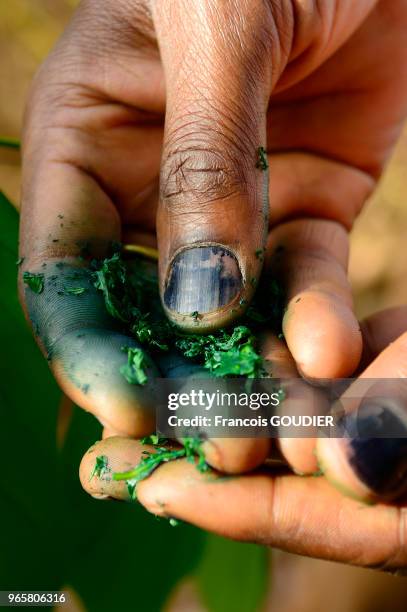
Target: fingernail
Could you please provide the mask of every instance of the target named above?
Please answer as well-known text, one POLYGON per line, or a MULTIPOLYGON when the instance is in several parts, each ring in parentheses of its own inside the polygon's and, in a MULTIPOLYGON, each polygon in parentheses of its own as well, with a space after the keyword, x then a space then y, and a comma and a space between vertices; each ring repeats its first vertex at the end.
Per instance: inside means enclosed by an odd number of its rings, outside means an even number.
POLYGON ((180 314, 207 313, 218 309, 228 304, 238 295, 242 288, 242 277, 236 257, 227 249, 217 245, 197 247, 184 250, 177 255, 172 262, 164 293, 164 303, 170 309, 180 314))
POLYGON ((396 408, 375 404, 365 404, 354 413, 348 414, 344 420, 344 427, 351 438, 348 443, 348 459, 351 466, 358 477, 372 492, 383 499, 396 497, 402 494, 407 488, 407 427, 406 420, 396 408))

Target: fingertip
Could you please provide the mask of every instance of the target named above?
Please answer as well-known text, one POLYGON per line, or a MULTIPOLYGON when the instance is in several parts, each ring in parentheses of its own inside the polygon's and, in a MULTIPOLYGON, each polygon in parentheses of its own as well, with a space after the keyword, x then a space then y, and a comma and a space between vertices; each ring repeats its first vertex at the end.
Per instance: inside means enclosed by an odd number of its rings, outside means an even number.
POLYGON ((155 426, 155 418, 153 396, 153 382, 157 372, 150 360, 145 370, 147 378, 146 384, 132 384, 124 377, 122 368, 126 365, 127 359, 124 348, 130 347, 139 348, 134 340, 118 332, 102 329, 97 330, 85 329, 65 334, 54 346, 51 362, 51 367, 58 382, 66 394, 79 406, 95 415, 104 427, 120 434, 141 437, 152 432, 155 426))
POLYGON ((366 500, 382 500, 387 501, 402 498, 407 492, 407 413, 405 376, 407 337, 405 333, 388 345, 346 390, 340 399, 341 404, 345 411, 338 424, 340 437, 333 439, 319 439, 317 450, 319 459, 328 478, 352 494, 366 500))
POLYGON ((346 451, 342 443, 339 439, 331 438, 322 438, 318 440, 316 448, 316 455, 319 467, 324 476, 329 482, 333 486, 340 492, 349 497, 358 501, 369 502, 372 500, 372 492, 356 476, 352 470, 346 456, 346 451))
POLYGON ((374 403, 370 401, 362 404, 357 410, 346 413, 342 423, 347 437, 337 438, 320 438, 317 447, 317 455, 325 476, 336 486, 348 495, 367 501, 390 501, 402 497, 407 491, 407 427, 404 409, 400 409, 396 404, 374 403), (390 431, 397 432, 400 437, 390 436, 390 431))
POLYGON ((315 291, 305 291, 291 300, 283 319, 283 331, 288 346, 296 362, 298 368, 304 377, 312 379, 325 379, 346 377, 354 372, 360 360, 362 349, 362 339, 360 329, 355 316, 350 307, 339 299, 323 292, 315 291))
POLYGON ((317 459, 315 455, 315 448, 316 442, 315 438, 279 438, 278 445, 281 453, 296 475, 313 475, 317 474, 319 469, 317 459))
POLYGON ((228 474, 236 474, 250 471, 263 464, 269 455, 271 444, 271 440, 266 438, 215 438, 204 441, 202 448, 207 463, 219 471, 228 474))
MULTIPOLYGON (((312 412, 315 406, 315 388, 307 384, 304 380, 300 378, 294 361, 284 341, 270 333, 262 335, 261 342, 261 352, 271 370, 270 377, 297 380, 284 400, 283 409, 287 407, 295 412, 299 409, 303 411, 305 407, 312 412)), ((314 453, 315 447, 315 437, 303 438, 285 438, 282 431, 276 442, 278 448, 285 459, 295 473, 303 475, 316 473, 318 469, 316 458, 314 453)))
POLYGON ((86 492, 95 497, 115 498, 121 500, 129 500, 130 498, 125 481, 117 481, 112 478, 112 473, 125 471, 132 468, 140 462, 142 455, 142 450, 141 446, 137 441, 119 436, 113 436, 97 442, 86 452, 82 459, 79 470, 79 476, 81 484, 86 492))

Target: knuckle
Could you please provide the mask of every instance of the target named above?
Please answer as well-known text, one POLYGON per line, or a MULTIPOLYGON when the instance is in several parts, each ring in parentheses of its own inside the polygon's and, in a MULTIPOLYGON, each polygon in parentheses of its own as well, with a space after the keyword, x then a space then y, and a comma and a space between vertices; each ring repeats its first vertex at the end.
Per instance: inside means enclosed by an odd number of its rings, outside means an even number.
POLYGON ((89 31, 93 32, 97 38, 103 55, 111 55, 112 47, 119 51, 124 47, 140 50, 141 47, 155 46, 156 40, 153 24, 150 3, 143 0, 109 0, 102 3, 98 0, 85 0, 79 8, 80 21, 78 29, 81 33, 81 43, 88 46, 84 51, 91 51, 90 56, 94 51, 94 37, 89 37, 89 31))
MULTIPOLYGON (((57 96, 63 97, 73 89, 89 89, 89 98, 95 99, 93 88, 102 90, 110 78, 110 70, 115 69, 123 72, 130 71, 131 62, 140 57, 157 55, 156 37, 151 14, 150 4, 145 0, 136 0, 132 2, 125 0, 108 0, 102 3, 97 0, 83 0, 79 5, 65 31, 36 72, 30 90, 29 102, 35 104, 46 104, 48 97, 57 96)), ((78 97, 75 90, 74 97, 78 97)))
POLYGON ((172 207, 183 206, 193 204, 205 205, 220 199, 226 199, 235 195, 247 192, 247 183, 244 172, 235 156, 212 148, 207 145, 201 145, 193 144, 191 147, 183 146, 168 151, 165 156, 161 167, 160 194, 163 204, 172 207))

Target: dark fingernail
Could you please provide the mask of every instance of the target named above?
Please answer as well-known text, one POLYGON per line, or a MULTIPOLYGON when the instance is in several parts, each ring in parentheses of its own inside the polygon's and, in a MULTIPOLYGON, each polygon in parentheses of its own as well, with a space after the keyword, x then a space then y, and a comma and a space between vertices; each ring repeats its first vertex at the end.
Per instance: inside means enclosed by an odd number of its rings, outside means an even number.
POLYGON ((374 493, 383 499, 396 497, 407 491, 407 423, 402 411, 394 407, 375 404, 365 404, 357 411, 345 417, 344 426, 347 432, 351 437, 348 444, 349 462, 359 479, 374 493))
POLYGON ((172 262, 164 293, 164 303, 170 309, 181 314, 206 313, 216 310, 228 304, 238 295, 242 288, 242 277, 236 257, 228 250, 220 246, 215 245, 190 248, 179 253, 172 262))

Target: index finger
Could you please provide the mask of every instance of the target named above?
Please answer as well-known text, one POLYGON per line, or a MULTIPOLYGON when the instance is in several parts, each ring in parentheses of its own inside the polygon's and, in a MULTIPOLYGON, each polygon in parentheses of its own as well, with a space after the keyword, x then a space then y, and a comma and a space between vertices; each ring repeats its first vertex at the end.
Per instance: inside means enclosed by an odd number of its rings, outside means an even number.
POLYGON ((21 300, 38 342, 47 357, 51 368, 64 392, 78 405, 96 415, 102 423, 124 434, 144 435, 154 429, 153 415, 148 406, 148 394, 144 388, 129 384, 120 373, 120 368, 127 362, 122 347, 139 348, 137 344, 106 311, 102 294, 95 288, 90 267, 91 258, 102 258, 108 254, 113 241, 119 241, 121 234, 120 219, 113 204, 96 180, 82 169, 62 159, 53 158, 53 145, 51 135, 47 132, 40 143, 35 132, 28 135, 24 148, 24 176, 20 239, 20 254, 23 259, 19 277, 21 300))
MULTIPOLYGON (((159 516, 179 518, 202 528, 230 538, 273 546, 293 553, 369 567, 397 569, 407 565, 407 550, 403 537, 406 527, 407 513, 399 508, 382 505, 370 506, 343 496, 322 477, 302 477, 263 470, 253 474, 226 478, 215 473, 201 474, 190 462, 179 460, 161 466, 145 480, 137 484, 137 499, 151 512, 159 516)), ((85 488, 95 496, 102 495, 122 499, 129 499, 125 485, 108 478, 90 478, 97 455, 104 455, 115 470, 124 470, 139 460, 141 449, 136 441, 110 438, 95 445, 83 459, 81 466, 81 480, 85 488)))

